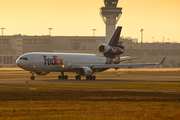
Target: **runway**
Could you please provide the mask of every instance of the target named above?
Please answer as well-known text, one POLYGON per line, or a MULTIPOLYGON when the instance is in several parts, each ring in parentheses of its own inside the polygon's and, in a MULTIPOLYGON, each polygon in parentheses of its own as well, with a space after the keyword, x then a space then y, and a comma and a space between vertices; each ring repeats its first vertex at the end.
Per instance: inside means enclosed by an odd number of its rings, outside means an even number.
POLYGON ((19 68, 0 68, 0 76, 13 76, 15 77, 11 79, 7 77, 8 78, 4 77, 3 79, 0 79, 0 83, 26 83, 27 81, 30 83, 65 83, 84 82, 159 82, 180 82, 180 76, 172 76, 174 75, 169 76, 165 76, 161 75, 162 76, 154 75, 127 75, 122 73, 125 71, 146 71, 150 72, 152 71, 159 72, 168 71, 172 72, 173 71, 175 72, 180 71, 180 69, 178 68, 147 68, 129 69, 121 69, 116 71, 113 69, 108 70, 108 74, 106 76, 106 72, 105 74, 96 75, 96 80, 86 80, 83 76, 81 80, 75 80, 74 76, 76 75, 72 73, 70 73, 68 74, 69 78, 68 80, 58 80, 57 75, 58 77, 59 73, 48 74, 47 77, 39 78, 36 77, 35 80, 30 80, 31 73, 30 75, 28 71, 25 71, 19 68), (25 78, 19 78, 15 76, 25 76, 25 78), (116 74, 120 74, 120 77, 116 77, 115 78, 116 74), (114 74, 109 74, 109 73, 113 73, 114 74), (29 76, 27 79, 26 76, 29 76), (5 78, 7 79, 4 79, 5 78))
POLYGON ((141 75, 137 76, 126 76, 126 78, 120 78, 122 77, 114 78, 98 78, 95 80, 87 80, 84 78, 83 78, 80 80, 76 80, 73 78, 71 78, 67 80, 59 80, 55 78, 37 78, 34 80, 30 80, 30 78, 23 78, 7 79, 0 79, 0 83, 26 83, 28 80, 28 83, 67 83, 84 82, 180 82, 180 76, 150 76, 141 75))

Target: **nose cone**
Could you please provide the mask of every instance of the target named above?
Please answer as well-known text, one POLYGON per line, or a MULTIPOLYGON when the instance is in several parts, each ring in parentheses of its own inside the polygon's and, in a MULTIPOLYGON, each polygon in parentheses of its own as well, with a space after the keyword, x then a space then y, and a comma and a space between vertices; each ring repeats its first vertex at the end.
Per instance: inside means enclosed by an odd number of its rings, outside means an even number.
POLYGON ((24 66, 24 61, 17 59, 16 61, 16 65, 19 67, 24 69, 25 65, 24 66))
POLYGON ((19 59, 16 60, 16 65, 19 67, 21 67, 21 64, 19 59))

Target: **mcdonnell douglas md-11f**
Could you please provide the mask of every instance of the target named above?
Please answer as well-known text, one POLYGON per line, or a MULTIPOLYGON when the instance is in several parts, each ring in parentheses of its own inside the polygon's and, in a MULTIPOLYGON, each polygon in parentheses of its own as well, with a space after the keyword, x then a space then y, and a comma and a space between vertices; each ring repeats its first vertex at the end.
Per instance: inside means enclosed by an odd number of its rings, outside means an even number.
POLYGON ((63 79, 67 80, 68 76, 63 74, 65 73, 63 72, 75 72, 78 74, 75 76, 76 80, 80 80, 82 76, 86 76, 87 81, 88 80, 94 80, 96 79, 95 75, 92 74, 96 72, 101 72, 111 68, 117 69, 122 68, 128 67, 129 68, 139 66, 152 66, 162 64, 165 59, 165 56, 160 63, 144 64, 118 64, 122 61, 126 61, 132 59, 137 59, 135 58, 127 58, 121 59, 124 57, 117 57, 124 53, 124 46, 122 46, 118 45, 118 43, 122 27, 117 27, 117 28, 114 34, 108 44, 103 44, 98 47, 99 51, 100 52, 104 54, 102 55, 88 54, 84 54, 64 53, 45 53, 41 52, 29 53, 24 54, 19 57, 16 62, 19 67, 28 71, 32 71, 31 81, 35 79, 34 74, 35 73, 38 75, 46 75, 51 72, 61 72, 61 75, 58 76, 58 78, 63 80, 63 79))

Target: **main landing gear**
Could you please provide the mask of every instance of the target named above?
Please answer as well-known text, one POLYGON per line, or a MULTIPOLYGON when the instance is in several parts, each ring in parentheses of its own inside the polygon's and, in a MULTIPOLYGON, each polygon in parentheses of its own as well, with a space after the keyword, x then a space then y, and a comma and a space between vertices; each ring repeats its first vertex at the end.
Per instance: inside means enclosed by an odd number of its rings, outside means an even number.
POLYGON ((77 75, 75 76, 76 80, 81 80, 81 76, 79 75, 77 75))
MULTIPOLYGON (((96 78, 96 76, 89 75, 91 76, 86 76, 86 80, 95 80, 96 78)), ((75 76, 76 80, 81 80, 81 76, 79 75, 77 75, 75 76)))
POLYGON ((96 76, 89 75, 91 76, 86 76, 86 80, 95 80, 96 78, 96 76))
POLYGON ((35 80, 34 73, 33 71, 32 73, 31 80, 35 80))
POLYGON ((61 80, 67 80, 68 78, 68 76, 63 74, 65 73, 63 72, 60 73, 62 74, 58 76, 58 79, 61 80))

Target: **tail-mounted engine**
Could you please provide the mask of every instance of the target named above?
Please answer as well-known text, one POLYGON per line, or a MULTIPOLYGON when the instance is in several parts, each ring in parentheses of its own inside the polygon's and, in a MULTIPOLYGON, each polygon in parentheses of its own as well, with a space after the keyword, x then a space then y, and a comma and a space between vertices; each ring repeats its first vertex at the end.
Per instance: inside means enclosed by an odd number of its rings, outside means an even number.
POLYGON ((120 54, 124 53, 124 47, 122 46, 117 45, 115 46, 110 46, 106 44, 103 44, 99 46, 99 52, 101 52, 108 55, 108 54, 111 55, 115 56, 116 55, 122 55, 120 54))
POLYGON ((93 71, 88 67, 81 67, 83 68, 79 68, 78 73, 79 75, 84 76, 89 76, 93 74, 93 71))

